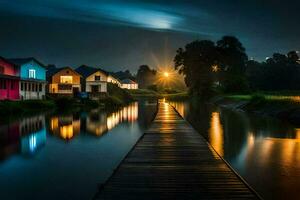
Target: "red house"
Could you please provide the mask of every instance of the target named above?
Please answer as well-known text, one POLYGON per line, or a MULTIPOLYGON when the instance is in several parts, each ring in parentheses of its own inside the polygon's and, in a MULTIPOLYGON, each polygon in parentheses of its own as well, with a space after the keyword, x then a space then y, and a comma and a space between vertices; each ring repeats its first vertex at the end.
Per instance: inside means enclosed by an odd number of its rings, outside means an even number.
POLYGON ((16 100, 20 99, 19 91, 20 77, 20 67, 13 64, 4 58, 0 56, 0 100, 5 100, 3 99, 12 100, 16 100))

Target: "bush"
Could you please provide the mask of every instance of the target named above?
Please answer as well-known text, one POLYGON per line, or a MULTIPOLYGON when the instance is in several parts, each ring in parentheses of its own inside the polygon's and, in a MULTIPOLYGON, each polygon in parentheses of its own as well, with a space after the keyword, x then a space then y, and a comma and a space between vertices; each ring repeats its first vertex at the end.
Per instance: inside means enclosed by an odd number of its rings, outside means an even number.
POLYGON ((250 89, 247 81, 244 77, 237 76, 233 76, 229 78, 223 83, 223 88, 225 93, 248 93, 250 89))
POLYGON ((114 102, 118 102, 123 104, 127 104, 133 101, 133 99, 129 92, 127 90, 120 88, 113 84, 109 83, 107 84, 109 96, 108 100, 109 99, 110 99, 114 101, 114 102))
POLYGON ((149 86, 148 85, 147 89, 157 92, 158 92, 158 88, 156 84, 154 84, 149 86))
POLYGON ((76 101, 74 98, 68 97, 61 97, 54 99, 56 105, 58 109, 66 109, 70 108, 75 105, 76 101))

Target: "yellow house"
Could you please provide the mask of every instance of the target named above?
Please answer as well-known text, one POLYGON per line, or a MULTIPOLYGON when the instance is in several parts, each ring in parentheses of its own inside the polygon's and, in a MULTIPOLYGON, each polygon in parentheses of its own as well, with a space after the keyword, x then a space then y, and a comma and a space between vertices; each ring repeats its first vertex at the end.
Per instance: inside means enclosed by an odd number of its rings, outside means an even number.
POLYGON ((49 93, 52 94, 77 95, 76 94, 81 91, 81 86, 80 81, 81 75, 70 67, 65 67, 63 68, 57 68, 50 70, 47 71, 47 77, 49 85, 49 93))

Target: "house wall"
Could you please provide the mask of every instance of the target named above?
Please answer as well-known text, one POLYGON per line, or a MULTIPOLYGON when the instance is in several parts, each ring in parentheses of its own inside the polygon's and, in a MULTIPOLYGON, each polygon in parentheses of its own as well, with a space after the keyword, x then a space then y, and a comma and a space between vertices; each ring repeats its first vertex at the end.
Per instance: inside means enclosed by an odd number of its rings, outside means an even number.
POLYGON ((108 79, 107 75, 99 71, 95 73, 86 78, 85 89, 86 92, 92 92, 92 86, 96 85, 97 86, 99 87, 99 92, 106 93, 107 91, 107 77, 108 79), (95 81, 95 76, 100 76, 100 81, 96 80, 95 81))
MULTIPOLYGON (((8 99, 11 100, 17 100, 20 98, 19 93, 19 80, 17 79, 12 79, 4 77, 2 78, 0 78, 0 100, 8 99)), ((9 63, 8 63, 0 58, 0 66, 3 70, 3 73, 1 74, 12 76, 19 76, 19 67, 15 67, 15 66, 9 63)))
MULTIPOLYGON (((73 94, 73 88, 78 88, 80 93, 81 90, 80 75, 79 75, 74 71, 70 69, 63 69, 52 76, 51 81, 52 79, 52 83, 50 84, 49 85, 49 93, 67 94, 73 94), (60 76, 72 76, 72 83, 69 84, 72 85, 72 86, 70 90, 59 90, 59 84, 63 84, 65 83, 61 83, 60 76)), ((68 85, 67 83, 66 85, 68 85)))
POLYGON ((11 64, 6 62, 0 58, 0 67, 3 67, 4 71, 4 73, 2 74, 14 76, 19 76, 20 74, 19 67, 15 67, 15 66, 11 64))
POLYGON ((31 62, 21 65, 21 71, 20 76, 21 74, 21 79, 28 79, 29 77, 29 71, 30 69, 34 69, 35 71, 36 78, 34 79, 42 80, 46 81, 46 69, 34 61, 31 61, 31 62))
POLYGON ((63 76, 71 76, 73 77, 73 81, 72 84, 80 84, 80 77, 77 73, 70 69, 64 69, 60 71, 52 76, 52 83, 55 84, 59 84, 60 82, 60 77, 63 76))
POLYGON ((19 80, 10 79, 6 79, 0 78, 0 84, 5 84, 6 86, 4 90, 4 88, 0 88, 0 100, 8 99, 9 100, 16 100, 20 99, 19 90, 19 80))
POLYGON ((107 75, 99 71, 95 73, 86 78, 86 81, 95 81, 95 76, 100 76, 100 81, 104 81, 107 82, 107 77, 108 79, 107 75))
POLYGON ((117 86, 121 87, 121 85, 120 81, 119 81, 113 77, 109 75, 107 79, 107 82, 113 83, 119 85, 117 86))
POLYGON ((138 84, 123 84, 122 83, 121 88, 128 89, 138 89, 138 84))
POLYGON ((46 84, 45 82, 41 82, 29 81, 21 80, 20 83, 20 97, 22 100, 33 99, 43 99, 45 98, 45 94, 46 84))
POLYGON ((101 90, 98 92, 102 92, 106 93, 107 91, 107 83, 105 82, 101 82, 97 83, 93 82, 86 82, 86 90, 84 91, 88 92, 92 92, 91 89, 92 86, 95 85, 99 86, 99 90, 101 90))

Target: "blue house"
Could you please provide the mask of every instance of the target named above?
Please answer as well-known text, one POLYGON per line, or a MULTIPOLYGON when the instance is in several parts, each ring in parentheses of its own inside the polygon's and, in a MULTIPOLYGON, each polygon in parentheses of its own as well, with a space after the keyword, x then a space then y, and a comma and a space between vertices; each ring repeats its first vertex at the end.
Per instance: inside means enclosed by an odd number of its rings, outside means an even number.
POLYGON ((20 79, 21 77, 20 86, 20 95, 21 99, 41 99, 45 98, 46 80, 46 67, 40 62, 34 58, 30 57, 30 58, 9 59, 9 61, 20 67, 20 79))

